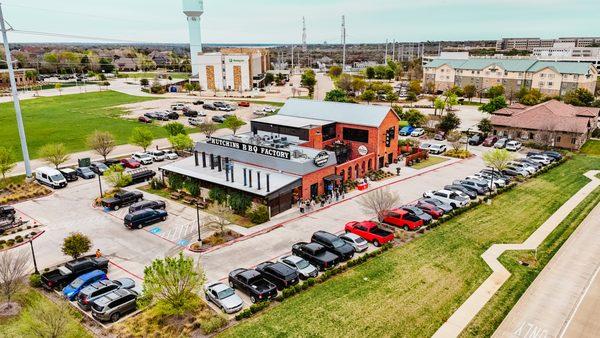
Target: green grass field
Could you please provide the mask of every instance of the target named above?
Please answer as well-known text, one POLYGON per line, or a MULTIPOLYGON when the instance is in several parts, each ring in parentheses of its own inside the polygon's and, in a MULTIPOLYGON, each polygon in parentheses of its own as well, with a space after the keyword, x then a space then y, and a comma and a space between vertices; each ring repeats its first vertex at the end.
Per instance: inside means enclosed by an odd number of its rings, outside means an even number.
POLYGON ((416 169, 421 169, 438 164, 449 160, 446 158, 441 157, 437 156, 431 156, 426 160, 415 164, 410 167, 416 169))
MULTIPOLYGON (((74 152, 86 150, 86 138, 95 130, 110 131, 115 137, 118 144, 123 144, 127 143, 133 128, 141 126, 138 122, 121 118, 124 111, 116 106, 125 104, 151 100, 155 98, 137 97, 111 91, 38 98, 21 101, 22 111, 29 149, 30 157, 37 158, 39 148, 48 143, 64 143, 69 152, 74 152)), ((22 159, 15 115, 12 102, 0 103, 0 145, 10 148, 18 159, 22 159)), ((166 137, 166 130, 157 126, 147 126, 152 129, 156 137, 166 137)))
POLYGON ((588 140, 582 147, 579 151, 583 154, 589 155, 600 156, 600 141, 598 140, 588 140))
MULTIPOLYGON (((135 78, 137 79, 146 78, 150 80, 154 79, 159 73, 155 72, 128 72, 126 73, 119 73, 118 76, 120 78, 135 78)), ((169 72, 163 74, 167 74, 167 77, 170 76, 174 79, 186 79, 190 78, 188 73, 176 72, 169 72)))
MULTIPOLYGON (((34 289, 27 287, 21 292, 17 294, 15 299, 22 307, 21 312, 15 317, 0 319, 0 337, 38 337, 38 335, 28 329, 32 326, 40 326, 43 324, 31 315, 30 311, 33 307, 40 307, 44 311, 58 311, 57 305, 34 289)), ((74 309, 70 309, 68 304, 62 302, 61 306, 66 310, 65 314, 69 317, 63 327, 64 331, 60 336, 67 338, 89 338, 94 337, 78 322, 82 315, 74 309)))
MULTIPOLYGON (((368 336, 397 336, 414 337, 431 336, 492 272, 479 256, 493 243, 522 242, 569 198, 590 180, 581 175, 588 170, 600 167, 600 158, 581 156, 576 156, 571 160, 555 169, 497 197, 490 206, 482 205, 457 217, 407 245, 390 250, 379 257, 369 261, 302 293, 267 311, 222 333, 223 337, 312 336, 358 337, 368 336)), ((488 319, 492 324, 485 328, 478 326, 476 336, 490 335, 496 322, 504 317, 504 308, 511 308, 515 298, 506 300, 502 307, 492 307, 488 319)), ((554 246, 563 235, 550 238, 549 247, 554 246)))

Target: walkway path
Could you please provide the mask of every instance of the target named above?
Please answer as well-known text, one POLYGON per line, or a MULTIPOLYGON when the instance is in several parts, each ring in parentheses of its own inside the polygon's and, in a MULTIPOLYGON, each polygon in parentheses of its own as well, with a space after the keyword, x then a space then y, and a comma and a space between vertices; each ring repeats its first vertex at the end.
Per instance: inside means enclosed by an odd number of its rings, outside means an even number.
POLYGON ((436 332, 433 337, 454 337, 458 336, 485 305, 500 288, 511 275, 509 271, 497 260, 505 251, 526 250, 532 250, 538 247, 547 236, 567 217, 569 213, 587 197, 596 187, 600 186, 600 180, 594 176, 600 171, 590 171, 584 175, 592 181, 581 189, 566 202, 535 231, 526 241, 520 244, 494 244, 482 254, 482 258, 489 265, 493 272, 484 282, 454 313, 436 332))

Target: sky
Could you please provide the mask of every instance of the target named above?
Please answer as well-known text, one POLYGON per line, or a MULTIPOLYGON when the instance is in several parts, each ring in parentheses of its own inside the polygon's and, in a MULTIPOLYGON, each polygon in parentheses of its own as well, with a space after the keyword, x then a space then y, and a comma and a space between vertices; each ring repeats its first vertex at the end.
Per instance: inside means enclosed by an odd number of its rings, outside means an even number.
MULTIPOLYGON (((347 43, 380 43, 386 40, 411 41, 498 39, 504 37, 531 37, 552 38, 568 36, 600 36, 599 14, 600 0, 333 0, 205 0, 202 21, 203 43, 301 43, 302 16, 306 18, 308 43, 340 43, 341 16, 346 15, 347 43)), ((10 42, 124 41, 123 42, 189 43, 187 25, 180 0, 1 0, 6 21, 16 30, 84 36, 84 38, 44 36, 10 32, 10 42)))

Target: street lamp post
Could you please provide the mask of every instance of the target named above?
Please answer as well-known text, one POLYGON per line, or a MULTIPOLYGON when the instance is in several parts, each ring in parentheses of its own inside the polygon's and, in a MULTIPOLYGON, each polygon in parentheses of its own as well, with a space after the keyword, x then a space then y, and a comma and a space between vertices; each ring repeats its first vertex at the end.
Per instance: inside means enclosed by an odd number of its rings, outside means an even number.
POLYGON ((98 173, 97 177, 98 176, 99 187, 100 193, 100 198, 104 197, 103 196, 102 186, 101 179, 101 175, 98 173))
POLYGON ((197 224, 198 238, 198 242, 202 243, 201 242, 201 232, 200 221, 199 210, 199 206, 197 202, 196 201, 196 206, 197 224))
POLYGON ((36 259, 33 244, 33 239, 32 239, 29 241, 32 253, 33 260, 34 266, 34 270, 35 274, 39 274, 39 271, 38 271, 36 259))
POLYGON ((468 151, 469 140, 470 136, 470 132, 471 128, 468 128, 467 131, 467 138, 465 144, 465 150, 468 151))

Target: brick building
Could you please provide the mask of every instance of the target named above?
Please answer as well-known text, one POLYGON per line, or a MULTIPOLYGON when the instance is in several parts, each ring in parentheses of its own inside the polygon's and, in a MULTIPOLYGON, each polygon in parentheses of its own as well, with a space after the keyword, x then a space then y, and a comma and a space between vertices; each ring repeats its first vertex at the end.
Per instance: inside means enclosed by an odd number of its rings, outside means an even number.
POLYGON ((199 180, 206 189, 216 185, 231 190, 244 192, 270 207, 272 215, 291 208, 298 199, 307 199, 329 193, 343 185, 345 181, 360 179, 367 174, 397 160, 398 154, 398 126, 399 118, 393 110, 384 106, 352 104, 291 99, 287 101, 278 114, 251 120, 251 132, 210 139, 196 144, 196 156, 173 163, 161 168, 164 173, 177 173, 199 180))

